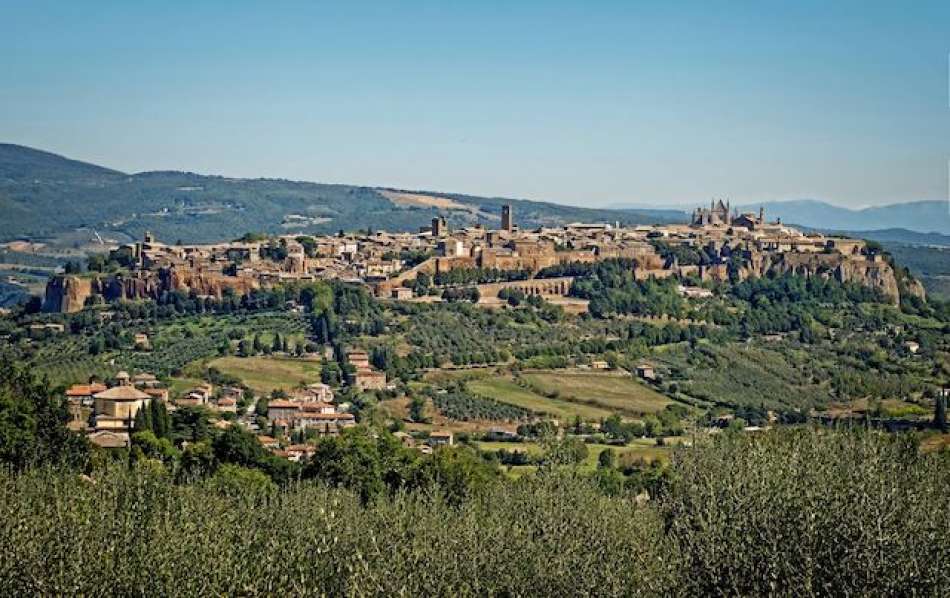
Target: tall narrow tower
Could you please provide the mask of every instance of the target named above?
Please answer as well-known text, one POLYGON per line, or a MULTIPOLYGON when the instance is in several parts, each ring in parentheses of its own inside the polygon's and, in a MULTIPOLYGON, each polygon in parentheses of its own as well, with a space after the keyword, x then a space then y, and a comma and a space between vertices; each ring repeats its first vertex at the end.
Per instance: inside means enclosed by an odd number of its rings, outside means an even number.
POLYGON ((513 232, 513 217, 512 206, 509 204, 502 206, 501 222, 501 226, 502 230, 509 232, 513 232))

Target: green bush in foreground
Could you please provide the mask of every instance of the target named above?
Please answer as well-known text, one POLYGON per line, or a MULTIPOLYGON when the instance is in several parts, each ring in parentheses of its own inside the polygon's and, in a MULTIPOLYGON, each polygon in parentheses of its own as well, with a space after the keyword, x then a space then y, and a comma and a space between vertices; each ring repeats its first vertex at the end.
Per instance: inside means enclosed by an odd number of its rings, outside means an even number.
POLYGON ((674 476, 660 504, 669 534, 681 552, 684 581, 689 594, 767 595, 776 593, 801 595, 834 594, 928 595, 943 594, 950 585, 950 470, 946 456, 920 455, 910 439, 872 433, 802 430, 774 432, 758 437, 727 435, 709 447, 678 454, 673 466, 674 476))
POLYGON ((711 445, 677 453, 671 479, 660 497, 641 507, 630 497, 609 497, 569 470, 555 470, 515 483, 491 484, 456 506, 435 493, 418 491, 363 504, 353 492, 308 484, 235 495, 244 477, 238 470, 228 472, 228 484, 216 480, 176 486, 157 468, 104 471, 90 479, 44 470, 0 475, 0 594, 245 595, 737 595, 939 595, 950 583, 950 524, 947 519, 949 467, 940 457, 918 455, 914 447, 882 435, 806 431, 772 433, 752 438, 727 435, 711 445))

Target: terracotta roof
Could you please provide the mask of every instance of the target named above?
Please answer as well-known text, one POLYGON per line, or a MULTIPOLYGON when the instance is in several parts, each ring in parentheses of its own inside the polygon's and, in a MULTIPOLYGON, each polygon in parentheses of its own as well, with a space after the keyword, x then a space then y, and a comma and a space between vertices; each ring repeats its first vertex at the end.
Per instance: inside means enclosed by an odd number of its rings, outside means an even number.
POLYGON ((322 413, 319 412, 315 413, 297 414, 296 419, 324 419, 328 420, 343 419, 355 419, 354 415, 350 413, 322 413))
POLYGON ((135 400, 150 399, 151 396, 131 386, 116 386, 95 394, 94 397, 98 399, 117 400, 135 400))
POLYGON ((125 448, 128 444, 128 436, 123 433, 117 433, 106 431, 101 431, 89 435, 88 440, 92 443, 103 448, 125 448))
POLYGON ((70 387, 66 392, 66 396, 90 396, 108 389, 105 385, 95 383, 91 384, 77 384, 70 387))
POLYGON ((268 409, 272 408, 279 409, 299 409, 300 403, 287 400, 274 400, 268 402, 268 409))

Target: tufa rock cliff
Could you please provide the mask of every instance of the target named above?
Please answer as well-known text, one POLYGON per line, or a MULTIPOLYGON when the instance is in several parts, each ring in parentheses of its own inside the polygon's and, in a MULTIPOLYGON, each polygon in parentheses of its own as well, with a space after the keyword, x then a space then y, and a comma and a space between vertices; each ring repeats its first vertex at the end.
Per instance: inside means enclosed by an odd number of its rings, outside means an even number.
POLYGON ((128 274, 89 276, 61 275, 54 276, 47 283, 43 310, 49 312, 77 312, 87 305, 91 297, 101 297, 103 301, 153 299, 157 300, 166 292, 179 291, 187 293, 193 292, 200 296, 212 296, 220 298, 226 289, 232 289, 240 296, 260 287, 258 281, 244 277, 227 276, 217 272, 207 272, 184 269, 164 268, 154 272, 145 271, 128 274))
POLYGON ((812 276, 822 276, 834 279, 843 283, 854 283, 879 290, 893 304, 899 304, 900 294, 897 278, 890 264, 880 257, 870 258, 863 256, 848 256, 838 253, 780 253, 774 261, 764 260, 759 266, 759 275, 772 274, 794 274, 807 277, 812 276))

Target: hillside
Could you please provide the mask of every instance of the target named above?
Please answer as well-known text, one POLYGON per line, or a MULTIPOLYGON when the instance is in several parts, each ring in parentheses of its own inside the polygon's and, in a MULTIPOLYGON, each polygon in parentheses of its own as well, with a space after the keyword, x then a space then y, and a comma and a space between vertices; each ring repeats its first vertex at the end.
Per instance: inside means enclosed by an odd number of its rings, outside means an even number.
POLYGON ((663 213, 588 209, 541 202, 440 193, 407 191, 271 179, 237 179, 183 172, 148 172, 128 174, 22 146, 7 144, 0 145, 0 210, 5 216, 0 223, 0 242, 18 238, 58 239, 81 228, 80 238, 92 239, 96 231, 108 240, 122 241, 141 236, 148 229, 165 239, 198 242, 233 238, 249 231, 275 233, 303 232, 326 233, 341 229, 384 228, 391 230, 415 230, 441 213, 454 225, 497 222, 502 203, 513 203, 518 224, 529 227, 575 221, 617 221, 634 224, 668 220, 663 213), (388 197, 396 193, 410 193, 438 201, 399 202, 388 197))
MULTIPOLYGON (((950 207, 946 200, 935 200, 898 203, 861 209, 852 209, 817 200, 805 199, 784 201, 770 201, 733 206, 739 212, 756 212, 763 207, 769 220, 780 218, 783 222, 806 228, 842 231, 864 231, 853 235, 869 237, 866 233, 875 231, 892 235, 886 240, 923 244, 946 244, 947 240, 945 233, 950 230, 950 207), (926 240, 927 235, 938 235, 930 240, 926 240), (922 237, 911 240, 915 233, 922 237), (899 235, 905 238, 897 239, 893 235, 899 235)), ((670 219, 686 219, 693 206, 678 206, 677 209, 667 209, 663 210, 670 219)), ((609 206, 613 208, 645 211, 658 210, 650 204, 622 203, 609 206)))
POLYGON ((853 231, 857 230, 866 231, 901 228, 920 233, 944 233, 950 229, 950 208, 945 200, 920 201, 887 205, 854 210, 815 200, 797 200, 793 201, 769 202, 739 206, 739 211, 755 211, 761 204, 769 218, 781 218, 783 222, 794 223, 800 226, 853 231))

